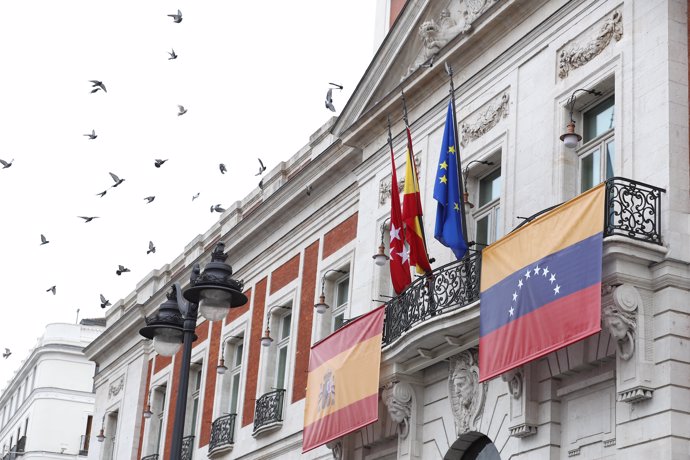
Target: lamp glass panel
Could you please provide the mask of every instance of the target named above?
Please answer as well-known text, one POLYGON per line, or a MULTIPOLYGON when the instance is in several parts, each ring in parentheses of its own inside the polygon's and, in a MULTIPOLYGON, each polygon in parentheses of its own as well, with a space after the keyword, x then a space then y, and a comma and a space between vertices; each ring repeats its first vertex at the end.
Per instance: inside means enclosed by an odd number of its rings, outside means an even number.
POLYGON ((154 349, 159 355, 166 356, 171 356, 175 355, 182 345, 182 343, 179 338, 168 335, 162 334, 156 334, 153 339, 153 345, 154 349))

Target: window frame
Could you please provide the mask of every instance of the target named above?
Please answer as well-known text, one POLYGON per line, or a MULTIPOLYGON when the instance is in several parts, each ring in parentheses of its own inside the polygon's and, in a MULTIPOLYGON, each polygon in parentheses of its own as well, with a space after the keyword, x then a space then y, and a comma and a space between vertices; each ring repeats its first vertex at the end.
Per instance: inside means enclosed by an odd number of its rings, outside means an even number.
POLYGON ((504 234, 501 226, 502 220, 501 210, 502 212, 501 197, 503 190, 503 172, 500 163, 497 166, 489 170, 484 174, 476 178, 477 185, 475 190, 476 202, 479 203, 481 195, 483 181, 490 176, 498 171, 501 182, 500 187, 496 197, 472 211, 472 219, 474 223, 474 240, 478 250, 480 250, 501 238, 504 234), (479 222, 486 218, 488 219, 486 244, 479 242, 479 222))
POLYGON ((275 356, 274 355, 276 370, 273 380, 273 388, 287 390, 290 362, 290 345, 292 334, 293 319, 292 316, 292 309, 283 311, 281 314, 276 314, 276 322, 277 326, 275 356), (285 349, 285 360, 282 377, 280 374, 280 367, 281 351, 285 349), (285 327, 285 319, 289 316, 290 318, 290 323, 287 329, 287 335, 283 335, 285 327), (282 378, 282 387, 278 384, 282 378))
POLYGON ((575 149, 578 160, 578 164, 577 187, 578 193, 582 193, 615 175, 616 147, 615 130, 616 132, 616 102, 615 91, 601 96, 580 111, 580 118, 584 133, 587 115, 595 109, 609 100, 613 98, 613 126, 610 128, 598 134, 575 149), (598 164, 593 164, 593 170, 597 167, 599 181, 595 181, 595 176, 591 177, 591 184, 588 188, 584 188, 585 184, 583 180, 583 164, 585 160, 598 152, 599 155, 598 164), (613 141, 612 163, 613 171, 609 171, 607 166, 609 157, 608 146, 613 141))

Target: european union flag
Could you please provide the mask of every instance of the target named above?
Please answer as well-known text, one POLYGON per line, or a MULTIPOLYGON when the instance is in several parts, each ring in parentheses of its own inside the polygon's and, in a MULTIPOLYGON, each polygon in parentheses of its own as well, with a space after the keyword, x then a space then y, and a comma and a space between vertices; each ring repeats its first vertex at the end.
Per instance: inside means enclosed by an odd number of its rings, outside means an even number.
POLYGON ((433 196, 438 201, 434 237, 444 245, 452 249, 457 259, 461 259, 467 251, 467 244, 464 238, 462 229, 463 205, 460 194, 459 160, 457 154, 456 149, 452 101, 449 101, 443 139, 433 196))

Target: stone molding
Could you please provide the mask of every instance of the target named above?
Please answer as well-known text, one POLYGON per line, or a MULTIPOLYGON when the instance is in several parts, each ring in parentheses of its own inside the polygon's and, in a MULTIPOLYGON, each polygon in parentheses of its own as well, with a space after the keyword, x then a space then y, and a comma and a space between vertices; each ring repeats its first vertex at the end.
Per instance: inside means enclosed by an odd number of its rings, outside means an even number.
POLYGON ((568 45, 560 50, 558 62, 558 75, 560 79, 565 79, 571 71, 584 65, 598 55, 611 43, 612 39, 619 41, 623 36, 622 15, 620 11, 614 11, 609 18, 606 19, 599 29, 595 36, 585 42, 568 45))
POLYGON ((460 139, 460 145, 465 146, 470 142, 482 136, 498 124, 501 119, 506 117, 508 113, 509 101, 509 93, 505 92, 495 98, 485 106, 484 110, 474 120, 461 123, 459 135, 460 139))
POLYGON ((330 442, 326 444, 326 447, 330 449, 334 460, 342 460, 343 458, 343 444, 341 440, 336 440, 330 442))

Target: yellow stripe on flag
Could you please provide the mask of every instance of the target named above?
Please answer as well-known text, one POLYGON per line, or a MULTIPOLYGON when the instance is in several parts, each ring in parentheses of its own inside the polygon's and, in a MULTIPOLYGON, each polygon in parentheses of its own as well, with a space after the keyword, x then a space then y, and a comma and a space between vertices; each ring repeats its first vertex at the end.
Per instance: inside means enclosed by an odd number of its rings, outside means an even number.
POLYGON ((520 269, 548 255, 559 251, 573 244, 603 231, 604 221, 604 205, 605 183, 598 186, 574 198, 487 247, 482 252, 481 291, 485 291, 496 283, 520 269), (559 232, 559 229, 572 227, 572 222, 580 223, 568 232, 559 232))
POLYGON ((306 426, 323 417, 338 410, 373 394, 378 391, 380 358, 381 350, 381 335, 379 334, 366 340, 335 356, 308 374, 304 421, 304 425, 306 426), (335 394, 335 404, 319 410, 319 393, 325 377, 329 371, 334 374, 335 394))

